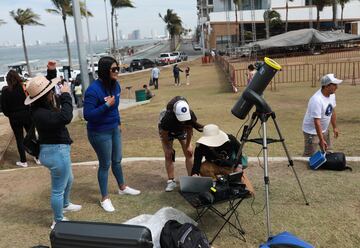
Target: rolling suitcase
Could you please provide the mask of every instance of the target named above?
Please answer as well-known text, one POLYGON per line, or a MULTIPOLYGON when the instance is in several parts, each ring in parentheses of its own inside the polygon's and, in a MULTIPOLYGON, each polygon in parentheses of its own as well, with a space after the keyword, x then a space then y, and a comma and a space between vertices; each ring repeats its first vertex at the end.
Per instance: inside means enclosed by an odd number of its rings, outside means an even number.
POLYGON ((50 232, 51 247, 54 248, 105 248, 148 248, 153 247, 151 232, 148 228, 141 226, 120 224, 72 221, 66 221, 64 222, 60 222, 56 224, 54 229, 50 232))

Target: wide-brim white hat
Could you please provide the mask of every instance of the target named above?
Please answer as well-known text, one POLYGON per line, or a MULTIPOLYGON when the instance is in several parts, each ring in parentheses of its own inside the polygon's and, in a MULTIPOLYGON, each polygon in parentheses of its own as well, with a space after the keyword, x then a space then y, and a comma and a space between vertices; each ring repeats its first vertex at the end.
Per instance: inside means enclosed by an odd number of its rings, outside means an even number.
POLYGON ((213 124, 209 124, 203 127, 203 136, 196 142, 210 147, 217 147, 222 145, 226 142, 229 141, 228 135, 224 132, 220 130, 218 126, 213 124))
POLYGON ((29 105, 43 96, 53 88, 54 88, 57 83, 61 81, 61 79, 59 78, 55 78, 51 80, 49 80, 44 76, 36 76, 28 81, 26 85, 26 90, 28 94, 28 96, 25 100, 24 105, 29 105))

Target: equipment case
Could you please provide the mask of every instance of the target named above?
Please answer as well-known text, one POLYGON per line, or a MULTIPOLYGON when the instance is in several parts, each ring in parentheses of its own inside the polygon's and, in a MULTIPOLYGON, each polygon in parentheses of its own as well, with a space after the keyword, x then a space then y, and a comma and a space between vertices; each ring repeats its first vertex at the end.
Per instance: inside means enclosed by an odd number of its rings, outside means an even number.
POLYGON ((56 224, 50 235, 51 244, 52 248, 103 248, 149 248, 153 247, 151 232, 148 228, 141 226, 120 224, 73 221, 67 221, 63 222, 60 222, 56 224))

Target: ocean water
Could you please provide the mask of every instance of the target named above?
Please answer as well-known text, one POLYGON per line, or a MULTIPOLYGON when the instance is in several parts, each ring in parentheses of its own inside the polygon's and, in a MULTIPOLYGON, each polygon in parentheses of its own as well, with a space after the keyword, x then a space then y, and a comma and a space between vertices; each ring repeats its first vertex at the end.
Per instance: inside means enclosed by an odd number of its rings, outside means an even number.
MULTIPOLYGON (((35 60, 37 61, 32 63, 32 68, 45 68, 48 60, 50 59, 59 61, 61 65, 67 65, 67 51, 66 44, 57 44, 51 44, 32 46, 27 46, 29 60, 31 61, 35 60)), ((18 47, 0 47, 0 74, 6 73, 8 70, 8 65, 16 63, 21 61, 25 61, 24 51, 22 46, 18 47)), ((119 43, 119 47, 133 46, 149 44, 157 42, 155 40, 120 40, 119 43)), ((92 48, 94 53, 104 53, 108 47, 108 41, 104 42, 92 42, 92 48)), ((73 64, 77 64, 78 62, 77 48, 76 43, 71 43, 70 45, 72 61, 73 64)), ((87 45, 87 51, 89 54, 89 49, 87 45)))

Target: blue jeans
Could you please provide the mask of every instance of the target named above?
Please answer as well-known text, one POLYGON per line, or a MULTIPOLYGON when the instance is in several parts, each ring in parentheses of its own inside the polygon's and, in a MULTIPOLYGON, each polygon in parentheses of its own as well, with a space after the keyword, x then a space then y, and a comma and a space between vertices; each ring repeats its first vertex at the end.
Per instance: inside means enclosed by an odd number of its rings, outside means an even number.
POLYGON ((70 145, 64 144, 41 144, 40 147, 40 154, 39 159, 42 165, 46 167, 50 170, 51 178, 51 206, 53 210, 54 214, 54 219, 57 223, 63 219, 63 208, 69 205, 70 201, 70 191, 72 186, 73 178, 71 163, 70 150, 71 149, 70 145))
POLYGON ((124 184, 124 180, 123 175, 121 164, 122 156, 122 152, 121 133, 118 127, 111 130, 98 132, 90 131, 88 129, 88 138, 91 144, 97 155, 99 162, 98 177, 98 181, 102 197, 108 196, 108 172, 111 164, 112 171, 116 179, 119 186, 124 184))

